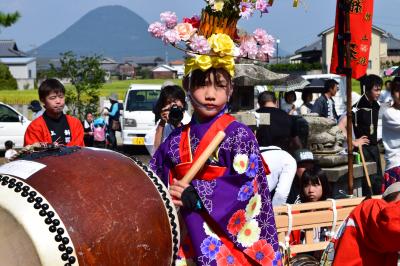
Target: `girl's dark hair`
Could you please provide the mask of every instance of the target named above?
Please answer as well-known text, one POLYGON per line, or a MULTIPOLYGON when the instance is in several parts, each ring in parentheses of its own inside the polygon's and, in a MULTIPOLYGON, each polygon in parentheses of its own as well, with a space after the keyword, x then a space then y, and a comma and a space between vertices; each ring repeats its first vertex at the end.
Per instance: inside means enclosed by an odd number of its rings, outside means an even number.
POLYGON ((231 77, 223 68, 219 69, 211 68, 203 72, 202 70, 197 69, 192 72, 190 77, 186 75, 184 82, 184 87, 187 91, 189 88, 193 88, 197 86, 204 86, 207 78, 211 73, 216 77, 217 75, 217 71, 218 71, 222 70, 226 72, 225 78, 227 78, 228 83, 232 83, 231 77))
POLYGON ((325 200, 330 197, 331 197, 331 192, 329 183, 327 177, 326 173, 318 166, 314 166, 314 167, 305 170, 301 178, 301 182, 300 197, 302 202, 308 202, 308 200, 305 194, 304 193, 304 189, 307 185, 311 183, 313 185, 321 185, 322 187, 322 195, 320 199, 320 201, 325 200))
POLYGON ((46 80, 42 82, 38 89, 39 99, 43 99, 51 93, 53 92, 58 94, 59 93, 65 94, 65 89, 63 85, 59 80, 55 79, 46 79, 46 80))
POLYGON ((289 96, 293 95, 294 97, 293 103, 294 102, 295 102, 297 98, 296 95, 297 94, 293 91, 288 91, 290 92, 286 92, 284 95, 284 99, 287 104, 288 102, 288 100, 289 96))
POLYGON ((167 105, 169 100, 180 100, 184 106, 184 109, 187 109, 187 105, 185 99, 185 93, 183 89, 180 86, 176 85, 170 85, 172 86, 167 86, 162 89, 160 93, 159 97, 153 109, 153 113, 155 114, 155 120, 156 122, 161 118, 160 113, 161 115, 161 110, 167 105))

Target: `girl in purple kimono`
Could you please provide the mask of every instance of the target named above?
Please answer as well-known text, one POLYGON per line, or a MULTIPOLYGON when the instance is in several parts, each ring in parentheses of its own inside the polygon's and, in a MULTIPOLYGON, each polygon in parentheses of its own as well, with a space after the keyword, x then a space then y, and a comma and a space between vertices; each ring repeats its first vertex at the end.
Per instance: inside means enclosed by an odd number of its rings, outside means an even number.
POLYGON ((224 113, 233 89, 230 73, 222 68, 211 68, 203 72, 198 69, 191 72, 183 81, 194 109, 192 120, 188 125, 174 130, 156 152, 150 163, 151 167, 169 188, 175 205, 180 207, 180 213, 184 221, 182 232, 183 238, 175 265, 281 265, 281 261, 274 217, 266 176, 268 168, 263 162, 255 136, 249 128, 238 122, 231 116, 224 113), (219 130, 224 130, 226 136, 218 148, 208 160, 206 164, 189 185, 179 181, 191 167, 219 130))

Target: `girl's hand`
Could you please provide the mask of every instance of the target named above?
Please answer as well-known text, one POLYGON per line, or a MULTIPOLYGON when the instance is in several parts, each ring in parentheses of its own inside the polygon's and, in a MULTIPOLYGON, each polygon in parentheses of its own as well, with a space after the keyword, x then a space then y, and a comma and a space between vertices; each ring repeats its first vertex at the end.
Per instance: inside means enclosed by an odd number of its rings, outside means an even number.
POLYGON ((183 206, 182 200, 181 199, 182 193, 188 186, 189 188, 189 184, 187 184, 179 180, 175 179, 173 179, 173 184, 169 186, 169 191, 172 197, 172 200, 175 205, 181 207, 183 206))

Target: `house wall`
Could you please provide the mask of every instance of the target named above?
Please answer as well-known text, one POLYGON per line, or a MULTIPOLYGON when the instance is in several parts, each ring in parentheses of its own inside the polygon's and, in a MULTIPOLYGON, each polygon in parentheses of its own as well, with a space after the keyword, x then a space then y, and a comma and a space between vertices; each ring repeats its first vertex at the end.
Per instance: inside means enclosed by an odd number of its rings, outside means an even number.
MULTIPOLYGON (((374 74, 379 75, 381 66, 381 54, 384 54, 387 49, 387 44, 385 47, 385 44, 381 45, 381 39, 380 34, 373 30, 372 33, 372 38, 369 59, 371 62, 371 67, 367 69, 367 74, 374 74)), ((334 31, 332 30, 322 36, 323 40, 322 42, 323 54, 323 73, 329 73, 331 62, 333 45, 334 37, 334 31)))
POLYGON ((18 89, 20 90, 27 89, 33 89, 36 77, 36 61, 32 61, 34 62, 31 62, 26 65, 8 65, 10 72, 16 80, 18 85, 18 89))
POLYGON ((153 71, 153 78, 156 79, 175 79, 176 77, 176 73, 171 71, 153 71))

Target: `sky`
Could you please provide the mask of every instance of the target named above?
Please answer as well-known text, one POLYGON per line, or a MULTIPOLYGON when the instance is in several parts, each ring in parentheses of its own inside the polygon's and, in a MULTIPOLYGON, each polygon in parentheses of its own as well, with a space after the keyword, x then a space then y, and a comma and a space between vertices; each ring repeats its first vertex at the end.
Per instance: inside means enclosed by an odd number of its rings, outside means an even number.
MULTIPOLYGON (((168 10, 175 11, 179 18, 201 13, 201 9, 206 3, 201 0, 0 0, 0 11, 5 12, 19 11, 22 16, 18 22, 9 28, 0 28, 0 39, 14 39, 21 50, 30 50, 39 46, 62 32, 88 12, 98 7, 110 5, 119 5, 127 7, 141 16, 150 23, 159 19, 159 13, 168 10)), ((276 38, 280 40, 279 49, 291 53, 300 48, 317 40, 319 33, 334 25, 334 20, 336 4, 336 0, 300 0, 300 5, 296 8, 292 7, 293 0, 275 0, 273 6, 269 9, 269 13, 261 17, 257 14, 248 20, 241 19, 238 26, 250 32, 259 27, 263 28, 276 38)), ((398 8, 399 0, 375 0, 373 23, 396 37, 400 39, 400 22, 398 18, 398 8)))

